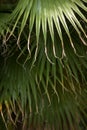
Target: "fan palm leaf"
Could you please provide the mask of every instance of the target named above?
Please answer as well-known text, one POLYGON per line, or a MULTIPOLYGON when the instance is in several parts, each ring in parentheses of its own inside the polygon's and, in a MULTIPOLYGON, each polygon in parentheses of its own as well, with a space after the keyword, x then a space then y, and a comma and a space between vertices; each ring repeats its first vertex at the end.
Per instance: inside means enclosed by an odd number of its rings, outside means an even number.
MULTIPOLYGON (((70 43, 76 54, 76 50, 74 46, 75 43, 73 43, 72 38, 70 34, 71 30, 70 30, 68 25, 67 24, 67 19, 76 31, 78 33, 79 37, 82 41, 85 45, 86 44, 84 40, 81 35, 81 31, 86 37, 86 34, 77 16, 75 15, 78 15, 83 21, 87 22, 87 20, 83 14, 80 10, 80 8, 81 8, 86 11, 87 11, 87 9, 86 7, 81 0, 71 1, 73 0, 63 1, 58 0, 53 1, 53 0, 47 2, 42 0, 38 0, 34 1, 30 0, 24 1, 19 1, 19 2, 17 6, 13 12, 12 16, 11 17, 12 21, 14 18, 15 22, 15 23, 11 32, 11 34, 12 34, 14 30, 17 25, 19 20, 21 19, 22 22, 21 23, 19 32, 19 36, 18 41, 19 41, 20 36, 23 31, 24 28, 26 24, 27 23, 29 27, 29 37, 30 37, 33 30, 34 25, 35 25, 36 39, 37 47, 38 49, 39 35, 40 37, 41 27, 42 29, 44 39, 44 43, 46 55, 47 53, 47 48, 46 50, 47 42, 47 32, 49 31, 51 37, 53 49, 54 56, 56 57, 56 53, 54 41, 55 37, 54 25, 56 27, 57 33, 61 42, 60 44, 62 45, 62 55, 65 55, 64 42, 65 40, 62 35, 61 25, 60 25, 61 23, 70 41, 70 43), (26 6, 23 6, 24 5, 26 6)), ((28 45, 28 50, 29 48, 29 43, 28 45)), ((36 52, 37 54, 37 50, 36 48, 36 52)))
MULTIPOLYGON (((87 93, 87 80, 86 75, 87 65, 87 36, 86 32, 87 20, 86 16, 87 12, 87 6, 86 8, 87 0, 47 0, 19 0, 19 1, 16 7, 12 12, 8 13, 0 12, 0 32, 1 36, 0 51, 0 93, 1 91, 0 100, 1 104, 4 104, 4 107, 6 107, 7 113, 10 120, 13 124, 17 124, 20 119, 20 116, 22 116, 23 122, 23 128, 26 123, 26 127, 30 128, 30 124, 37 125, 37 124, 42 125, 45 121, 45 124, 50 126, 53 129, 61 130, 65 129, 68 130, 76 129, 80 130, 80 122, 86 126, 85 122, 82 115, 83 115, 87 118, 86 110, 87 100, 86 101, 87 93)), ((3 117, 8 121, 7 116, 3 117)), ((4 112, 2 108, 2 116, 4 112)))

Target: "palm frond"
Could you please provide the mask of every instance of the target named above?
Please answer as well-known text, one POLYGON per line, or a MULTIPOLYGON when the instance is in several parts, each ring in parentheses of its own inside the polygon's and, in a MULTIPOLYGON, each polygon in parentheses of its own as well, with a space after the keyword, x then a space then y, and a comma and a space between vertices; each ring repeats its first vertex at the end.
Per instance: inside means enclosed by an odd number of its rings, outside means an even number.
MULTIPOLYGON (((18 4, 12 13, 0 13, 0 32, 1 36, 0 51, 0 102, 6 111, 11 122, 15 125, 22 115, 23 125, 22 123, 23 127, 25 123, 29 124, 28 129, 31 124, 35 125, 44 123, 49 126, 56 130, 61 130, 65 129, 67 130, 76 129, 80 130, 80 121, 86 128, 86 124, 84 120, 83 115, 87 118, 86 108, 87 102, 87 87, 87 71, 87 36, 86 32, 87 18, 86 20, 87 6, 86 8, 87 1, 85 0, 49 0, 19 0, 18 4)), ((5 119, 7 123, 7 116, 4 116, 5 119)), ((2 117, 4 111, 2 108, 2 117)))
MULTIPOLYGON (((18 41, 19 41, 21 33, 23 32, 24 27, 25 27, 27 23, 28 25, 30 37, 34 27, 35 25, 36 38, 36 46, 38 49, 38 44, 41 31, 42 29, 44 40, 45 51, 46 53, 47 39, 47 32, 49 32, 51 37, 53 52, 53 53, 56 58, 55 41, 54 43, 55 38, 55 34, 54 25, 55 27, 58 35, 61 42, 60 44, 62 45, 62 55, 65 55, 65 50, 64 46, 65 44, 65 40, 63 37, 63 33, 61 29, 61 25, 62 25, 69 39, 71 45, 75 52, 76 53, 75 43, 72 41, 72 37, 70 34, 70 32, 73 30, 70 30, 68 25, 67 24, 67 19, 76 31, 79 37, 82 41, 85 45, 86 44, 83 38, 82 37, 81 33, 83 33, 86 37, 86 34, 79 20, 79 17, 84 21, 87 23, 87 20, 83 14, 80 10, 81 7, 84 11, 87 11, 87 9, 86 7, 81 0, 72 1, 72 0, 65 1, 55 0, 56 1, 51 0, 51 3, 49 0, 47 5, 47 1, 41 0, 34 0, 36 1, 28 0, 26 1, 22 0, 21 2, 20 0, 17 6, 13 12, 11 18, 13 22, 13 18, 15 22, 15 23, 11 32, 11 35, 13 32, 21 18, 21 22, 19 34, 18 41), (26 6, 23 6, 24 5, 26 6)), ((36 48, 36 52, 37 54, 37 50, 36 48)))

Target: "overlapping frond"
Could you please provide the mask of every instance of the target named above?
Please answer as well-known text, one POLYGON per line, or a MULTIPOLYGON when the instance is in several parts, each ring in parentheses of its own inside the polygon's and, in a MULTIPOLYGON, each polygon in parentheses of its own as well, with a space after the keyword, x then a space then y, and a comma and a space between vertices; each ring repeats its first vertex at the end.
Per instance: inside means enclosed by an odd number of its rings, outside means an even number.
MULTIPOLYGON (((44 56, 41 60, 44 58, 44 63, 43 65, 43 61, 37 61, 37 62, 34 67, 30 71, 30 64, 28 60, 27 64, 24 67, 16 61, 17 57, 15 56, 11 56, 6 62, 2 62, 1 69, 0 81, 0 87, 1 95, 0 102, 4 102, 5 100, 5 105, 7 109, 7 113, 9 117, 13 124, 15 124, 18 119, 11 117, 12 113, 13 113, 19 118, 20 114, 18 110, 19 109, 22 115, 23 120, 26 120, 26 116, 25 113, 27 113, 27 118, 28 124, 34 123, 34 125, 40 124, 41 123, 46 122, 46 125, 48 125, 55 128, 55 130, 57 129, 61 130, 65 128, 66 129, 71 129, 75 127, 77 127, 74 129, 79 129, 79 125, 81 121, 83 123, 82 124, 86 125, 84 120, 81 114, 83 114, 86 118, 86 113, 85 111, 87 103, 86 96, 87 98, 86 85, 79 77, 78 77, 77 82, 74 78, 74 73, 72 76, 72 73, 69 67, 71 67, 68 62, 63 63, 65 64, 64 68, 63 69, 59 60, 58 61, 54 60, 55 62, 55 66, 51 64, 46 60, 46 56, 44 56), (79 79, 81 84, 77 83, 79 79), (83 91, 78 91, 78 90, 82 90, 83 91), (55 121, 55 117, 56 115, 56 119, 55 121)), ((78 72, 74 72, 77 74, 78 75, 78 72)), ((79 69, 75 70, 79 71, 80 67, 79 69)), ((3 58, 0 60, 3 61, 3 58)), ((72 60, 73 64, 76 64, 73 62, 72 60)))
MULTIPOLYGON (((0 103, 3 104, 4 102, 4 107, 6 107, 8 116, 11 122, 15 125, 20 118, 21 114, 23 123, 25 123, 27 118, 27 124, 37 124, 44 123, 49 126, 56 130, 61 130, 80 129, 80 123, 86 127, 86 124, 84 120, 83 115, 87 118, 86 110, 87 102, 86 98, 87 98, 87 64, 87 18, 86 19, 87 10, 86 3, 87 5, 87 0, 25 0, 19 0, 18 4, 12 13, 0 13, 0 35, 1 33, 0 42, 0 86, 0 103)), ((3 109, 1 112, 3 118, 3 109)), ((5 120, 8 119, 4 116, 5 120)))

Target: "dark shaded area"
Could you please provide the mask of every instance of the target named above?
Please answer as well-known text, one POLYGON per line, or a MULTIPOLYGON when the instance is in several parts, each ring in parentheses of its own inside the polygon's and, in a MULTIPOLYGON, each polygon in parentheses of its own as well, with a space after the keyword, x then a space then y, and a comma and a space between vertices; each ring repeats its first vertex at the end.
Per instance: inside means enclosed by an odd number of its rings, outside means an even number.
POLYGON ((0 0, 0 13, 7 13, 12 12, 12 11, 15 7, 18 1, 19 0, 0 0))
POLYGON ((8 3, 12 4, 18 1, 19 0, 0 0, 0 4, 10 4, 8 3))
POLYGON ((1 116, 0 117, 0 130, 6 130, 4 123, 1 116))

